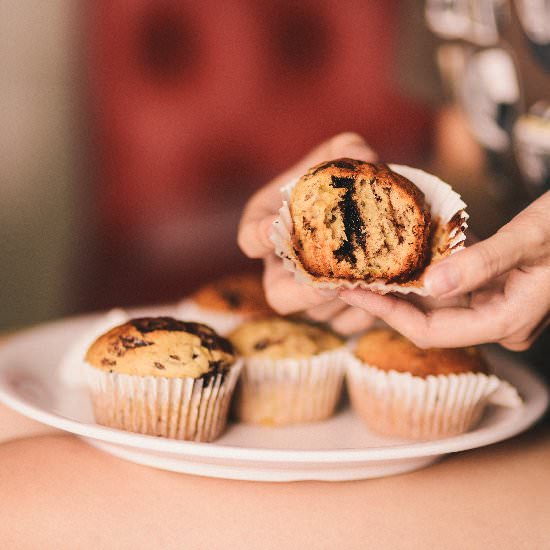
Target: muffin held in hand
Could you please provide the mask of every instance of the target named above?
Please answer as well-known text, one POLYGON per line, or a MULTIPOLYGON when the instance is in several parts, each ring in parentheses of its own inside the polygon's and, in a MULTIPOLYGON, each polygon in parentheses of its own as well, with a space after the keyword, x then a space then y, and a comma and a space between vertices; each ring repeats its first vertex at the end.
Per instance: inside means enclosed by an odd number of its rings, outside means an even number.
POLYGON ((385 164, 375 164, 344 158, 320 164, 310 169, 296 184, 291 192, 290 211, 294 229, 292 240, 294 251, 307 271, 316 277, 339 278, 354 280, 370 280, 383 279, 389 282, 407 281, 415 273, 424 267, 429 256, 430 214, 423 194, 414 183, 393 171, 385 164))
POLYGON ((321 420, 333 415, 340 396, 345 366, 349 356, 342 340, 331 332, 308 323, 276 317, 270 317, 245 322, 231 334, 230 338, 236 349, 244 358, 244 367, 236 397, 236 411, 240 420, 250 423, 266 425, 282 425, 321 420))
POLYGON ((271 238, 277 256, 281 258, 285 269, 292 273, 297 281, 316 288, 362 288, 382 294, 391 292, 427 296, 429 292, 424 283, 425 269, 464 247, 468 215, 465 210, 466 205, 451 187, 436 176, 415 168, 394 164, 375 164, 347 158, 343 158, 322 163, 312 168, 301 178, 288 181, 281 189, 282 203, 272 227, 271 238))
POLYGON ((220 435, 226 424, 230 401, 242 363, 236 360, 231 342, 217 335, 210 327, 199 323, 182 321, 169 317, 146 317, 133 319, 112 329, 98 338, 89 348, 86 355, 87 375, 96 421, 103 425, 146 434, 198 441, 212 441, 220 435))
POLYGON ((468 431, 479 421, 487 404, 495 397, 498 389, 505 396, 498 403, 516 407, 521 401, 513 388, 489 373, 489 368, 478 349, 472 347, 460 349, 421 349, 399 334, 389 329, 376 329, 362 336, 357 343, 355 351, 355 361, 351 361, 347 370, 347 384, 353 408, 371 429, 386 435, 423 440, 447 437, 468 431))
POLYGON ((260 276, 248 273, 226 276, 205 285, 200 288, 188 298, 182 301, 177 307, 177 313, 178 317, 191 318, 206 323, 214 328, 221 334, 226 334, 248 319, 273 313, 266 301, 260 276))

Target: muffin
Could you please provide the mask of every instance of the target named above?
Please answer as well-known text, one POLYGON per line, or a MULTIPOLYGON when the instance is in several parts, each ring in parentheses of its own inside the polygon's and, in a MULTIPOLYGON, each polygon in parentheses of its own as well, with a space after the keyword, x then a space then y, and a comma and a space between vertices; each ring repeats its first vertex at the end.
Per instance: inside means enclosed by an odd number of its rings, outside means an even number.
POLYGON ((235 403, 236 414, 240 420, 249 423, 276 426, 323 420, 333 414, 339 400, 346 361, 349 355, 342 340, 330 331, 304 322, 277 317, 270 317, 246 322, 232 332, 229 337, 236 349, 243 357, 244 365, 235 403))
POLYGON ((458 349, 420 349, 401 335, 389 329, 376 329, 364 335, 358 340, 355 350, 355 361, 350 361, 347 371, 347 385, 353 408, 372 430, 386 435, 414 439, 426 440, 447 437, 468 431, 478 423, 486 406, 500 389, 507 394, 499 403, 517 407, 520 398, 512 387, 489 373, 489 368, 480 351, 473 347, 458 349))
POLYGON ((89 348, 85 356, 88 384, 90 389, 95 418, 99 424, 130 431, 165 437, 197 441, 211 441, 217 438, 225 427, 231 398, 241 366, 229 341, 219 336, 209 327, 200 323, 182 321, 169 317, 144 317, 132 319, 110 330, 98 338, 89 348))
POLYGON ((86 386, 84 357, 89 347, 97 338, 110 329, 123 323, 130 319, 130 315, 125 310, 116 308, 104 313, 96 318, 75 338, 71 342, 60 361, 58 367, 59 377, 65 385, 71 388, 81 388, 86 386))
POLYGON ((297 280, 318 288, 364 288, 380 293, 395 292, 428 295, 422 277, 427 267, 463 247, 467 216, 464 203, 451 187, 436 177, 414 168, 398 165, 375 164, 346 158, 321 163, 312 168, 300 178, 290 182, 281 189, 283 200, 278 217, 274 222, 271 237, 277 255, 282 258, 285 268, 294 273, 297 280))
POLYGON ((320 277, 334 277, 355 280, 384 279, 388 281, 404 281, 425 265, 428 257, 428 240, 431 224, 430 213, 425 203, 424 194, 411 181, 391 170, 388 166, 349 159, 339 159, 315 166, 299 179, 291 193, 290 208, 294 231, 292 240, 295 252, 308 273, 320 277))
POLYGON ((203 286, 177 306, 177 316, 196 320, 208 324, 221 334, 226 335, 244 321, 256 317, 273 313, 266 301, 260 276, 253 274, 240 274, 225 277, 203 286))

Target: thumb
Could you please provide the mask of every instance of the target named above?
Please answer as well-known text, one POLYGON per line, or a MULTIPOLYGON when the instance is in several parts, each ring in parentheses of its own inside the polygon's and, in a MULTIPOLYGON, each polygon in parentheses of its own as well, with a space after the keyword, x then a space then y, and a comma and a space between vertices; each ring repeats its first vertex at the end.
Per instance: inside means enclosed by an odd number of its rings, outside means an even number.
POLYGON ((517 266, 522 261, 525 251, 530 249, 533 245, 529 240, 529 234, 516 231, 500 231, 491 237, 454 254, 435 264, 428 269, 425 279, 425 285, 430 295, 436 297, 450 297, 467 293, 480 287, 517 266))

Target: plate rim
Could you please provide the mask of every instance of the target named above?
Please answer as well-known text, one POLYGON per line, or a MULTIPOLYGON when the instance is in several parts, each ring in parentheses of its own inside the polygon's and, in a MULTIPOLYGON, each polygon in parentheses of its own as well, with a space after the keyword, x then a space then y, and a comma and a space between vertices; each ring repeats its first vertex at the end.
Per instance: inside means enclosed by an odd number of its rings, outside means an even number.
MULTIPOLYGON (((287 462, 324 464, 333 463, 348 463, 397 460, 457 452, 487 446, 513 437, 526 430, 542 417, 550 403, 549 389, 538 373, 534 372, 523 360, 518 358, 509 368, 522 371, 531 384, 538 386, 540 392, 531 402, 531 407, 523 418, 516 420, 513 428, 503 426, 480 428, 449 438, 430 441, 406 442, 388 446, 380 446, 357 449, 349 448, 316 450, 298 449, 291 450, 256 447, 240 447, 220 444, 215 442, 207 443, 175 440, 130 432, 68 418, 31 404, 19 396, 8 386, 4 372, 11 370, 5 359, 10 354, 10 350, 38 332, 54 328, 54 326, 92 319, 102 313, 69 317, 38 325, 21 331, 0 346, 0 402, 23 415, 42 423, 79 436, 138 449, 192 457, 206 461, 222 460, 273 463, 287 462)), ((493 349, 491 355, 508 355, 504 350, 493 349)))

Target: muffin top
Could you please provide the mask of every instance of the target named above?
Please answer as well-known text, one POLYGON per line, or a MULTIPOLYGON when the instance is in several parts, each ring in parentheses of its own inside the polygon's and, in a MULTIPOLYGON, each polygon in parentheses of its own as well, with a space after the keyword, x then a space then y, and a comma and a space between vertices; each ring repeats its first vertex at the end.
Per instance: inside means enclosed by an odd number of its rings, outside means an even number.
POLYGON ((143 376, 157 376, 170 378, 187 377, 198 378, 227 371, 234 361, 234 352, 231 343, 218 335, 209 327, 202 324, 177 320, 170 317, 145 317, 133 319, 110 330, 95 340, 86 353, 85 360, 94 367, 123 374, 143 376))
POLYGON ((270 314, 272 311, 266 301, 260 276, 252 274, 241 274, 228 276, 203 286, 192 295, 192 299, 203 308, 223 312, 230 312, 246 314, 270 314))
POLYGON ((362 336, 358 341, 355 355, 363 362, 386 371, 393 370, 399 372, 407 372, 415 376, 424 377, 431 375, 442 375, 475 372, 488 373, 488 366, 477 348, 473 347, 452 349, 420 349, 407 339, 391 329, 375 329, 362 336))
POLYGON ((430 215, 423 193, 409 180, 393 171, 384 164, 373 164, 353 159, 343 158, 316 165, 300 178, 292 190, 289 204, 293 225, 293 249, 306 271, 317 277, 340 278, 369 281, 383 279, 389 282, 403 282, 409 280, 426 265, 429 255, 430 215))
POLYGON ((343 341, 332 332, 304 322, 276 317, 269 317, 245 322, 232 332, 229 337, 238 352, 245 356, 250 356, 276 359, 291 358, 302 358, 309 357, 343 346, 343 341))

